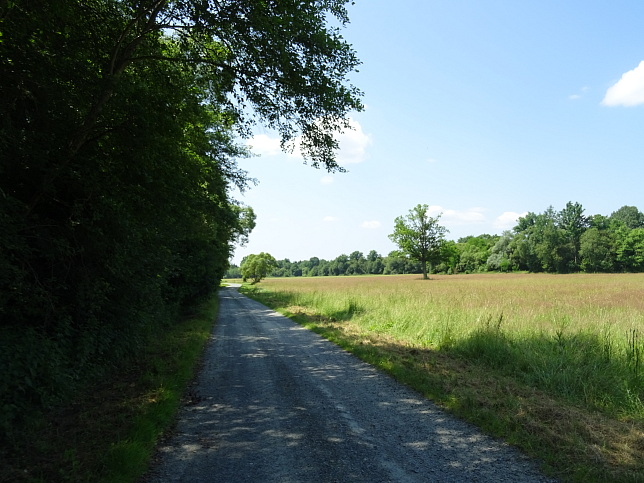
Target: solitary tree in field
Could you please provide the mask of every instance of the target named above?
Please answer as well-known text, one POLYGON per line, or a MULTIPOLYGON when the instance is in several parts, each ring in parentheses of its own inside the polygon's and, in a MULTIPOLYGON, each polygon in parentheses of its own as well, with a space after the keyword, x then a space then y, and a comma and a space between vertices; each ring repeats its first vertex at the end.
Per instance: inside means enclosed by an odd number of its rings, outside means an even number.
POLYGON ((242 275, 244 281, 250 279, 253 284, 257 283, 267 276, 270 271, 276 267, 277 263, 274 257, 267 253, 261 251, 261 253, 247 256, 242 262, 240 267, 242 275))
POLYGON ((444 227, 438 224, 441 214, 434 218, 427 214, 428 205, 420 204, 409 211, 408 216, 400 216, 395 219, 394 233, 388 236, 405 254, 421 263, 423 274, 423 279, 428 279, 427 271, 427 264, 436 261, 440 255, 440 249, 444 241, 444 237, 448 230, 444 227))

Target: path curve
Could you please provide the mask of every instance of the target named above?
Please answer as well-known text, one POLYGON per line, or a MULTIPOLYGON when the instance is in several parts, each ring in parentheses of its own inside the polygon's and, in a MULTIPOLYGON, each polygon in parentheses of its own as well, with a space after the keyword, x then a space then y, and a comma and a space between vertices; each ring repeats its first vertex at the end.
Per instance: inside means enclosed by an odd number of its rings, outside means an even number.
POLYGON ((539 473, 535 464, 507 445, 483 435, 475 428, 443 412, 430 402, 324 339, 260 304, 238 293, 236 286, 220 289, 220 304, 218 320, 204 357, 204 363, 195 386, 191 403, 182 408, 174 435, 159 447, 157 462, 146 479, 151 482, 476 482, 552 482, 539 473))

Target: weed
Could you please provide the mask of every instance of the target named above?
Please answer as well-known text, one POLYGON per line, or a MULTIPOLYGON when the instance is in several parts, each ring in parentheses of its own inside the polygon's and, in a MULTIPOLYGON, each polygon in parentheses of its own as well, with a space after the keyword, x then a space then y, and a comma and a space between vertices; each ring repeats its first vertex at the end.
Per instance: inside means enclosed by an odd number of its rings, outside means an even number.
POLYGON ((644 344, 641 347, 639 340, 639 331, 634 328, 627 332, 627 342, 628 346, 627 353, 627 358, 632 368, 635 378, 639 376, 641 364, 641 358, 643 350, 644 344))

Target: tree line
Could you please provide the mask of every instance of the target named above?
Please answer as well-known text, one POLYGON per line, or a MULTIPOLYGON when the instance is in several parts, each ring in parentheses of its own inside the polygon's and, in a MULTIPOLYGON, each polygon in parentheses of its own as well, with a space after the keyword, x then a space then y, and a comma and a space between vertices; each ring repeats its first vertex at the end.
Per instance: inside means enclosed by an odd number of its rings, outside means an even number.
POLYGON ((254 182, 237 165, 237 159, 250 155, 240 138, 249 137, 256 122, 278 131, 285 149, 297 140, 307 164, 333 171, 342 170, 335 161, 336 135, 348 125, 347 112, 361 109, 361 93, 346 80, 360 62, 339 31, 348 21, 344 0, 263 2, 251 0, 149 0, 64 0, 0 2, 0 296, 0 461, 3 444, 20 434, 19 426, 31 417, 30 409, 49 408, 86 382, 116 369, 129 357, 134 357, 146 339, 177 320, 182 311, 212 294, 226 270, 234 245, 245 240, 255 224, 253 210, 232 198, 234 188, 245 189, 254 182))
MULTIPOLYGON (((430 264, 429 272, 445 274, 523 271, 552 273, 595 272, 644 272, 644 215, 636 206, 624 206, 607 216, 601 215, 585 216, 582 204, 570 202, 558 212, 551 206, 541 213, 528 213, 519 219, 516 226, 500 235, 467 236, 454 241, 443 239, 430 264)), ((392 251, 385 257, 373 250, 366 255, 359 251, 340 255, 331 261, 314 257, 303 261, 277 260, 268 275, 275 277, 324 276, 379 274, 422 274, 423 269, 421 260, 401 250, 392 251)), ((233 264, 226 273, 227 278, 242 278, 241 269, 233 264)))

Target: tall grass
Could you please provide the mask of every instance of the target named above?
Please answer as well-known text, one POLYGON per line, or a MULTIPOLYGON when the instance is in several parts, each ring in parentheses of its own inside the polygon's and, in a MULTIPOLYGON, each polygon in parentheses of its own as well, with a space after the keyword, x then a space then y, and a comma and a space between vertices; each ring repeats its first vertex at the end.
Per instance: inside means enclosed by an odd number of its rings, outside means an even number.
POLYGON ((428 282, 412 276, 267 279, 259 286, 241 288, 253 297, 290 316, 333 341, 493 435, 507 440, 542 462, 544 471, 564 481, 603 482, 644 482, 644 379, 643 374, 644 274, 612 275, 575 275, 484 274, 459 276, 438 276, 428 282))
POLYGON ((421 281, 415 276, 277 279, 268 279, 261 285, 286 306, 305 307, 330 320, 348 320, 366 333, 384 334, 410 346, 448 351, 514 377, 531 386, 568 399, 572 402, 617 417, 644 420, 644 285, 644 274, 602 275, 567 275, 488 274, 460 276, 438 276, 429 281, 421 281))

